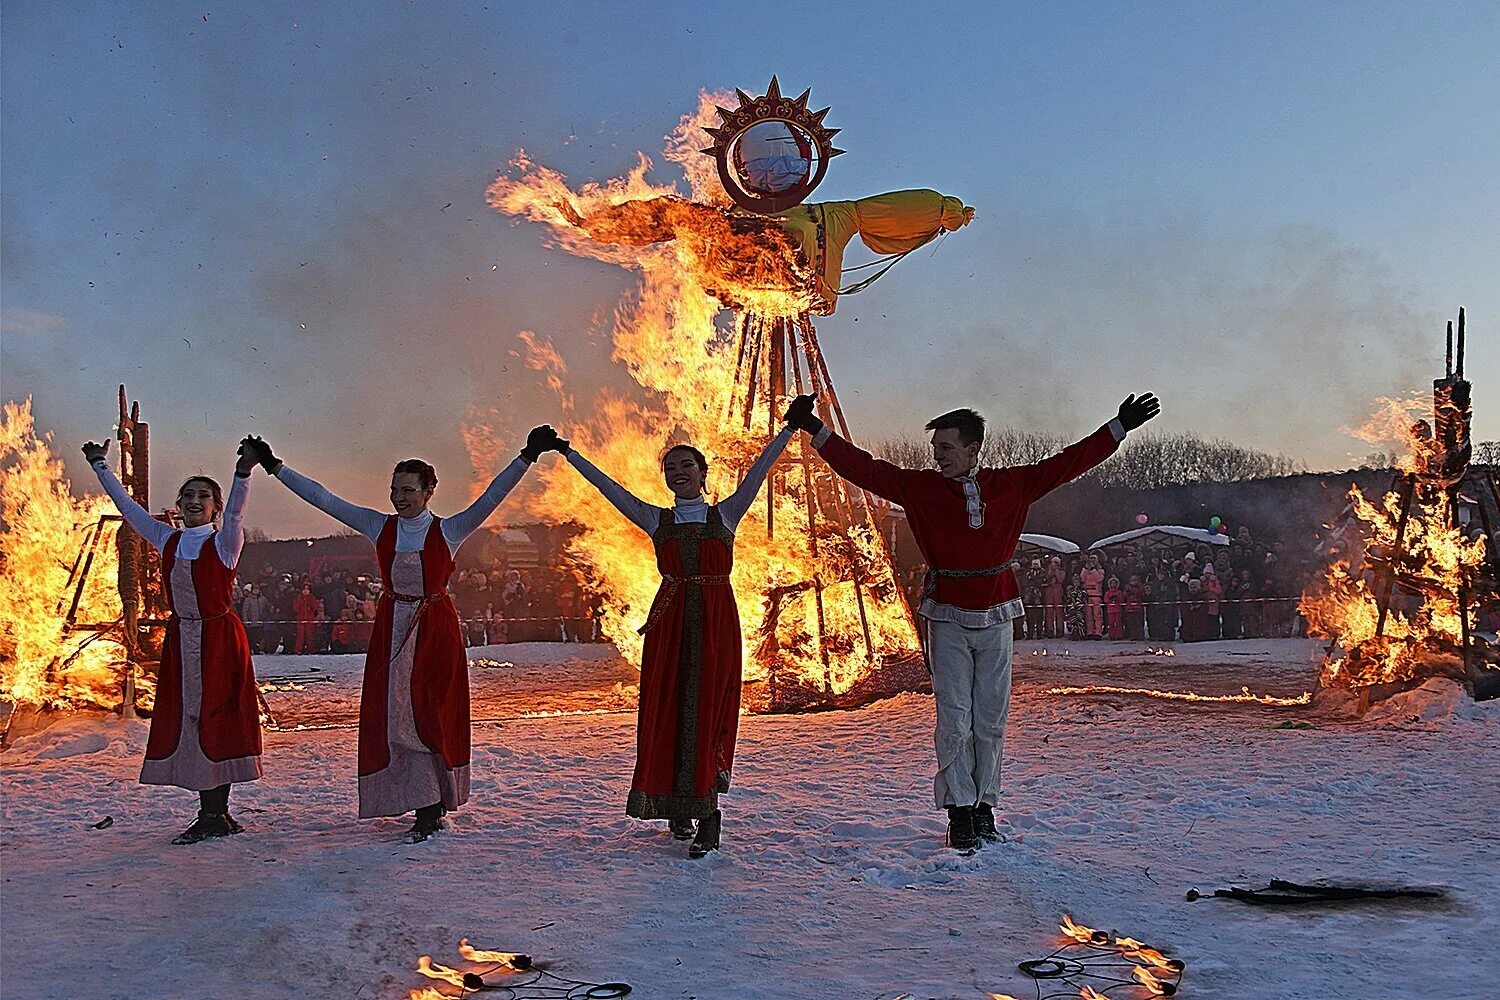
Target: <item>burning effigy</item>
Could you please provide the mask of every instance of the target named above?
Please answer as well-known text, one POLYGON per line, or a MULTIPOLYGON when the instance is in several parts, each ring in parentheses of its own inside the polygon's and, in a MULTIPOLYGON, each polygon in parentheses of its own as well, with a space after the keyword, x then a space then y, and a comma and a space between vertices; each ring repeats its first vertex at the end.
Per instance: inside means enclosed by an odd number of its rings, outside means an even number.
MULTIPOLYGON (((848 436, 849 431, 811 317, 834 313, 839 295, 858 292, 909 252, 965 225, 974 215, 960 200, 929 190, 898 191, 856 201, 804 203, 839 151, 820 111, 809 110, 807 93, 785 98, 774 78, 763 97, 704 94, 669 138, 665 157, 682 168, 690 192, 646 179, 652 163, 643 153, 627 177, 575 187, 521 151, 486 193, 490 205, 503 214, 546 225, 551 243, 577 256, 609 262, 640 273, 640 288, 615 312, 611 353, 644 392, 640 400, 604 394, 593 403, 593 417, 575 416, 566 363, 554 345, 523 333, 527 362, 557 392, 575 441, 631 492, 649 491, 660 478, 656 457, 672 443, 691 441, 711 459, 710 494, 731 493, 778 426, 791 396, 815 392, 823 421, 848 436), (876 273, 845 286, 844 250, 856 235, 881 257, 876 273), (698 149, 704 131, 714 142, 698 149)), ((798 439, 772 468, 765 496, 741 523, 733 578, 744 635, 748 705, 776 708, 838 703, 874 685, 886 691, 922 683, 915 622, 898 588, 884 534, 881 500, 841 482, 812 458, 810 444, 798 439)), ((636 633, 659 583, 651 547, 629 526, 608 515, 602 499, 567 470, 541 470, 548 499, 532 511, 544 519, 566 510, 584 527, 570 548, 601 597, 604 631, 630 660, 639 662, 642 638, 636 633)), ((475 457, 488 454, 489 415, 475 410, 465 431, 475 457)))
POLYGON ((1463 374, 1465 320, 1460 310, 1456 358, 1453 323, 1448 326, 1446 375, 1434 381, 1430 403, 1421 395, 1380 400, 1376 413, 1354 435, 1366 441, 1396 444, 1400 456, 1390 489, 1376 499, 1353 486, 1340 524, 1329 526, 1343 537, 1340 554, 1299 604, 1311 634, 1330 638, 1321 685, 1358 693, 1362 706, 1436 676, 1452 676, 1478 697, 1490 690, 1496 671, 1493 648, 1483 644, 1473 627, 1477 610, 1496 601, 1496 556, 1487 552, 1486 536, 1495 537, 1485 493, 1495 498, 1494 472, 1470 469, 1471 386, 1463 374), (1467 501, 1479 512, 1482 530, 1468 523, 1460 510, 1467 501))

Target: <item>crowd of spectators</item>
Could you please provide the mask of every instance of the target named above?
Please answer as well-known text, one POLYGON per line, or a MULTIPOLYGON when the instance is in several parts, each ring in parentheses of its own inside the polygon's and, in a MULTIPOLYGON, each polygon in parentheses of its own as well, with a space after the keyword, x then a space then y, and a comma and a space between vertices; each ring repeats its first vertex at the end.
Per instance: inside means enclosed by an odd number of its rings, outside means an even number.
MULTIPOLYGON (((1044 553, 1023 557, 1016 573, 1026 614, 1015 622, 1017 639, 1149 639, 1163 642, 1278 637, 1304 634, 1305 624, 1298 613, 1298 602, 1315 569, 1307 559, 1289 552, 1283 542, 1259 543, 1243 525, 1226 545, 1203 544, 1164 550, 1127 545, 1103 551, 1064 555, 1044 553)), ((920 591, 923 567, 917 566, 909 574, 909 595, 920 591)))
MULTIPOLYGON (((332 569, 302 574, 278 573, 266 563, 253 577, 236 585, 235 609, 245 623, 253 653, 363 653, 371 639, 381 585, 378 578, 332 569)), ((532 570, 512 568, 504 571, 459 570, 450 587, 469 646, 525 641, 598 642, 597 608, 581 597, 574 582, 532 570)))

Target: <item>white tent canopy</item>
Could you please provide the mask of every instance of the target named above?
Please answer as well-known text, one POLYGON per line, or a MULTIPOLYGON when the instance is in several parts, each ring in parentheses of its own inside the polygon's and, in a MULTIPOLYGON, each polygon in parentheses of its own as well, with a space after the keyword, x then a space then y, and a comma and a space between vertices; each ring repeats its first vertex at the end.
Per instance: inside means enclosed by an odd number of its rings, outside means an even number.
POLYGON ((1071 541, 1059 537, 1041 534, 1023 533, 1019 537, 1018 549, 1024 552, 1030 551, 1025 547, 1041 549, 1060 554, 1077 554, 1080 550, 1079 545, 1071 541))
POLYGON ((1109 536, 1094 542, 1088 547, 1092 551, 1132 542, 1138 542, 1149 547, 1163 547, 1180 548, 1201 544, 1229 546, 1229 539, 1226 534, 1212 533, 1206 528, 1198 528, 1180 525, 1151 525, 1109 536))

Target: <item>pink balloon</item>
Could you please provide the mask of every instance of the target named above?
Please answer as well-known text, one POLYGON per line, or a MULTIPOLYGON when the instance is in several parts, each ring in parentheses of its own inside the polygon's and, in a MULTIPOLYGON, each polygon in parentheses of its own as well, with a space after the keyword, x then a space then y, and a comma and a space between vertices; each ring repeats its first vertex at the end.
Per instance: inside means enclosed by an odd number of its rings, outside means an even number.
POLYGON ((1146 525, 1149 519, 1147 514, 1143 513, 1137 514, 1135 519, 1137 524, 1142 525, 1146 525))

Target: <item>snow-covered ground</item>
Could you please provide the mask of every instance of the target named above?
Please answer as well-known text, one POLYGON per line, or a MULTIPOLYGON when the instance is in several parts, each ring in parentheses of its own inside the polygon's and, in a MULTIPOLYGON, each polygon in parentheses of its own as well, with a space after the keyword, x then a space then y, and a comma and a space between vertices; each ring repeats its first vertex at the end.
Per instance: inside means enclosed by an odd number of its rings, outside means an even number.
MULTIPOLYGON (((510 666, 474 666, 476 718, 474 737, 474 799, 432 843, 398 843, 406 822, 355 820, 354 731, 341 727, 267 733, 267 777, 234 793, 246 835, 187 848, 167 844, 194 809, 190 794, 135 784, 146 725, 79 716, 23 739, 0 759, 3 795, 4 997, 406 997, 420 954, 457 966, 456 942, 528 953, 569 979, 627 981, 643 998, 849 998, 1035 996, 1015 963, 1051 951, 1060 914, 1141 938, 1188 963, 1182 995, 1189 998, 1480 997, 1499 980, 1500 703, 1472 705, 1436 683, 1358 721, 1319 708, 1170 702, 1130 695, 1054 696, 1048 687, 1087 684, 1291 695, 1313 687, 1313 644, 1270 640, 1177 647, 1175 657, 1153 656, 1145 644, 1017 644, 1017 683, 1005 760, 1004 843, 963 859, 942 847, 943 817, 930 807, 931 698, 911 693, 856 711, 744 719, 734 791, 726 797, 725 851, 693 863, 663 829, 622 815, 634 737, 630 704, 632 674, 606 647, 526 645, 472 651, 510 666), (1441 904, 1274 910, 1183 896, 1189 888, 1262 885, 1272 878, 1440 885, 1451 897, 1441 904), (583 714, 517 718, 534 705, 583 714)), ((261 678, 317 673, 334 679, 268 694, 280 722, 327 725, 352 716, 359 657, 258 657, 261 678)))

